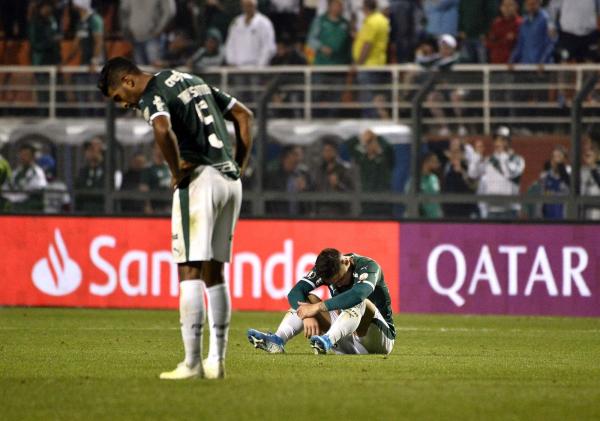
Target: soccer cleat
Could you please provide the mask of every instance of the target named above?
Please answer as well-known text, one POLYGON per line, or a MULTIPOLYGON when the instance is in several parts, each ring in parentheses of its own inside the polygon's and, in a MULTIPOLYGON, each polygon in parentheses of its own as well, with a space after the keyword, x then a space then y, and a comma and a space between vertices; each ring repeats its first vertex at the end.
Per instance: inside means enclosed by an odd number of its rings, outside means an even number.
POLYGON ((200 362, 192 367, 190 367, 183 362, 182 362, 177 365, 176 370, 161 373, 159 377, 160 379, 175 380, 179 380, 195 378, 203 378, 203 373, 202 366, 200 362))
POLYGON ((315 335, 310 338, 310 344, 314 351, 315 355, 322 354, 326 354, 328 350, 332 349, 332 344, 328 336, 326 335, 319 336, 315 335))
POLYGON ((284 343, 282 339, 275 335, 271 333, 264 333, 254 329, 249 329, 247 332, 247 336, 250 343, 256 348, 261 349, 269 353, 284 353, 284 343))
POLYGON ((204 378, 207 379, 221 379, 225 378, 225 374, 224 361, 218 360, 205 359, 203 362, 204 378))

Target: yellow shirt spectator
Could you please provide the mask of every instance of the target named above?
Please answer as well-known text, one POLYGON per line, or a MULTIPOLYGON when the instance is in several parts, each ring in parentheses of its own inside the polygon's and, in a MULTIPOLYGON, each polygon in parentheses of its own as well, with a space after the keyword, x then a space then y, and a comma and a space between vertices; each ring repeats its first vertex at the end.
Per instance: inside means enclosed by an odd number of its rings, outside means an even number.
POLYGON ((355 63, 359 64, 361 52, 365 43, 371 44, 371 48, 363 64, 369 66, 384 65, 387 61, 387 50, 389 38, 390 27, 388 18, 378 11, 375 11, 366 17, 357 35, 353 45, 353 58, 355 63))

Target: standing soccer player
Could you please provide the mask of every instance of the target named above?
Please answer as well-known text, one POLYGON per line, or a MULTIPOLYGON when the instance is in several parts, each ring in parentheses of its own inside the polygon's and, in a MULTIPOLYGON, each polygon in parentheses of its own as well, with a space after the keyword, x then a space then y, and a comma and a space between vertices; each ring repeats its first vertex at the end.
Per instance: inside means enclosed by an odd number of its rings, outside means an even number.
POLYGON ((252 146, 251 129, 253 116, 250 110, 234 98, 207 84, 199 77, 172 70, 164 70, 153 75, 141 71, 133 62, 121 57, 110 59, 101 71, 98 86, 104 95, 126 108, 139 108, 147 122, 152 126, 155 139, 170 168, 174 190, 172 218, 172 253, 179 268, 180 286, 180 319, 185 358, 173 371, 160 373, 160 379, 224 378, 224 362, 231 311, 230 297, 223 276, 223 263, 230 261, 232 236, 240 210, 242 190, 240 177, 246 167, 252 146), (205 311, 203 297, 206 286, 210 335, 208 358, 203 363, 201 348, 205 311), (226 127, 225 119, 232 121, 236 132, 236 144, 232 143, 226 127))

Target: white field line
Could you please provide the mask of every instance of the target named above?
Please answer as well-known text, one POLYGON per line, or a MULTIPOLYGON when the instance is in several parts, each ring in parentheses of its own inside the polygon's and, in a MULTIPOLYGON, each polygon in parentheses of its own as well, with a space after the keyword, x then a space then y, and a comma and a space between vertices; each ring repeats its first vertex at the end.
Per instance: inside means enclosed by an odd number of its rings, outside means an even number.
MULTIPOLYGON (((397 326, 396 331, 407 332, 429 332, 452 333, 468 332, 487 333, 501 333, 505 332, 516 333, 524 333, 528 332, 535 333, 559 332, 578 333, 591 333, 596 334, 600 333, 600 329, 525 329, 513 328, 509 329, 493 328, 476 328, 454 327, 442 327, 436 328, 430 327, 408 326, 397 326)), ((0 326, 0 331, 38 330, 49 330, 58 331, 67 330, 90 331, 152 331, 179 330, 179 327, 159 327, 157 326, 139 327, 58 327, 4 326, 0 326)))

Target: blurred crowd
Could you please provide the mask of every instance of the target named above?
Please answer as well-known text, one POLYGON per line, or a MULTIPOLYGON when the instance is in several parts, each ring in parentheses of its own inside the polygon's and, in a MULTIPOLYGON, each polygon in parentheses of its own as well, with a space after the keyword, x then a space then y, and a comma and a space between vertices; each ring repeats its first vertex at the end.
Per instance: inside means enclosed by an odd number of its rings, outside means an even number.
POLYGON ((443 39, 456 55, 452 60, 469 63, 507 63, 595 62, 598 58, 600 0, 240 0, 0 0, 0 40, 27 40, 30 44, 30 61, 32 65, 83 64, 99 64, 107 55, 130 54, 140 64, 159 66, 187 65, 196 68, 224 65, 235 66, 262 66, 288 64, 341 65, 353 64, 366 66, 413 62, 442 65, 450 59, 440 44, 443 39))
MULTIPOLYGON (((408 173, 408 163, 398 159, 397 146, 368 128, 356 136, 346 139, 333 134, 323 136, 310 145, 278 145, 278 150, 263 165, 262 190, 286 194, 266 202, 265 215, 275 217, 350 217, 356 192, 367 194, 358 197, 361 216, 375 218, 401 217, 405 209, 398 204, 386 202, 378 197, 368 198, 369 194, 409 193, 412 183, 408 178, 398 179, 400 173, 408 173), (302 192, 322 192, 324 200, 302 198, 302 192), (328 193, 349 193, 343 200, 332 199, 328 193)), ((96 137, 83 144, 82 159, 75 177, 68 184, 58 178, 55 158, 48 148, 34 143, 20 143, 13 166, 0 156, 0 210, 17 212, 32 211, 51 213, 76 212, 92 214, 105 213, 106 187, 125 193, 118 198, 118 212, 137 214, 168 214, 170 210, 170 172, 158 148, 154 145, 149 151, 135 150, 128 154, 125 165, 107 179, 105 172, 105 144, 102 138, 96 137)), ((455 137, 447 141, 428 142, 426 151, 420 158, 420 170, 417 189, 420 194, 435 196, 443 193, 474 196, 478 194, 505 196, 524 194, 540 197, 566 196, 570 193, 572 173, 567 149, 561 145, 545 147, 547 156, 526 155, 539 166, 533 169, 538 175, 523 181, 526 159, 513 144, 513 136, 509 127, 499 126, 491 139, 455 137)), ((509 200, 490 203, 460 203, 460 198, 451 202, 425 201, 420 205, 419 214, 422 218, 491 219, 563 219, 567 217, 564 203, 541 202, 531 205, 509 200)), ((581 173, 581 195, 586 196, 600 196, 600 134, 592 131, 585 137, 581 173)), ((600 206, 588 206, 581 209, 581 217, 587 220, 600 220, 600 206)), ((243 181, 249 193, 256 184, 255 159, 243 181)))

